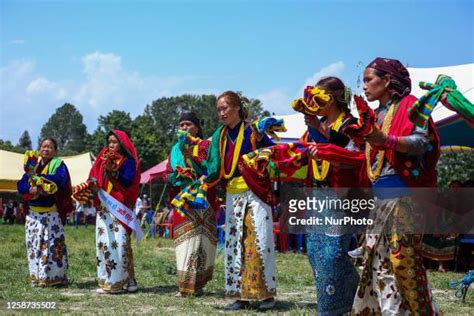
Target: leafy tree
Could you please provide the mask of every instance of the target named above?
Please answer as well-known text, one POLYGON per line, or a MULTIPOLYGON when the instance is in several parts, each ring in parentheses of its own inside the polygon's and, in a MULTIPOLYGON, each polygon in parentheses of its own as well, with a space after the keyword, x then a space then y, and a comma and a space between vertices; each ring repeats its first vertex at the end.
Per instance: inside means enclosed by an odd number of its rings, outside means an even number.
POLYGON ((31 150, 32 148, 32 142, 29 134, 27 130, 25 130, 21 136, 19 140, 19 142, 17 146, 22 148, 25 150, 31 150))
POLYGON ((263 105, 261 101, 258 99, 248 99, 247 97, 243 96, 241 92, 237 92, 240 96, 241 98, 248 108, 249 112, 249 120, 262 119, 260 118, 266 117, 271 115, 269 111, 263 109, 263 105))
MULTIPOLYGON (((210 137, 214 131, 220 124, 216 110, 216 96, 212 95, 184 95, 173 97, 164 97, 156 100, 146 107, 143 115, 138 117, 134 122, 133 140, 137 142, 136 146, 142 161, 142 169, 144 170, 158 163, 167 157, 172 146, 176 140, 176 134, 179 116, 183 111, 192 111, 196 113, 201 121, 204 137, 210 137)), ((269 112, 264 110, 261 101, 257 99, 251 99, 246 102, 248 105, 251 119, 260 118, 264 116, 268 116, 269 112)))
POLYGON ((126 132, 130 135, 133 128, 133 121, 129 112, 114 110, 110 112, 105 116, 99 116, 98 121, 98 126, 91 136, 90 135, 87 141, 87 149, 91 151, 96 155, 102 149, 105 144, 106 140, 105 139, 106 133, 112 129, 118 129, 122 130, 126 132))
MULTIPOLYGON (((144 113, 132 120, 129 113, 122 111, 113 111, 104 116, 100 116, 98 120, 98 126, 92 135, 90 135, 87 141, 87 149, 96 154, 102 149, 105 144, 105 135, 108 130, 115 128, 128 132, 137 150, 141 163, 141 168, 143 171, 166 159, 172 146, 175 142, 179 116, 183 111, 193 111, 198 115, 201 121, 203 130, 204 137, 210 137, 213 132, 220 124, 217 116, 216 107, 216 96, 212 95, 181 95, 183 96, 165 97, 156 100, 145 107, 144 113)), ((261 102, 257 99, 252 99, 248 101, 251 117, 261 117, 269 114, 268 111, 264 111, 261 102)))
MULTIPOLYGON (((179 114, 185 111, 195 110, 199 107, 197 105, 198 97, 190 95, 184 95, 176 97, 166 97, 153 101, 151 105, 147 105, 141 118, 137 118, 137 124, 145 128, 144 123, 146 123, 149 130, 153 136, 153 144, 146 143, 154 148, 152 151, 157 155, 154 157, 142 157, 143 170, 146 170, 146 167, 150 167, 166 158, 170 150, 176 139, 175 135, 177 130, 177 125, 179 114)), ((148 150, 145 148, 140 148, 140 155, 142 150, 148 150)), ((198 111, 197 113, 202 113, 198 111)))
POLYGON ((19 146, 14 146, 9 140, 3 141, 5 140, 0 139, 0 150, 10 151, 11 152, 24 153, 25 151, 25 149, 19 146))
POLYGON ((449 186, 450 182, 454 181, 458 181, 463 182, 470 180, 474 180, 474 151, 462 151, 460 152, 442 153, 437 167, 438 175, 438 186, 444 188, 449 186))
POLYGON ((158 136, 154 130, 152 118, 150 116, 140 115, 133 122, 133 128, 131 136, 138 153, 141 163, 141 170, 144 171, 150 168, 164 159, 164 155, 161 149, 158 144, 158 136))
POLYGON ((83 116, 72 104, 66 103, 63 106, 59 107, 53 115, 49 119, 45 125, 41 128, 40 138, 49 137, 55 138, 58 144, 58 150, 64 155, 76 154, 84 151, 87 138, 87 129, 83 122, 83 116))

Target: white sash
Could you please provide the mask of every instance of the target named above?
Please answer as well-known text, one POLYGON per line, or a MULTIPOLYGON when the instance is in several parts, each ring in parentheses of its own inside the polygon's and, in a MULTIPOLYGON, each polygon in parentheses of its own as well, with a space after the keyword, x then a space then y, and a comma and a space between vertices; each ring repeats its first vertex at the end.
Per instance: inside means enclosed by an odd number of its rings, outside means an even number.
POLYGON ((136 217, 135 213, 119 201, 102 189, 98 190, 98 197, 102 203, 115 218, 123 223, 135 232, 135 239, 140 240, 144 235, 140 227, 140 225, 136 217))

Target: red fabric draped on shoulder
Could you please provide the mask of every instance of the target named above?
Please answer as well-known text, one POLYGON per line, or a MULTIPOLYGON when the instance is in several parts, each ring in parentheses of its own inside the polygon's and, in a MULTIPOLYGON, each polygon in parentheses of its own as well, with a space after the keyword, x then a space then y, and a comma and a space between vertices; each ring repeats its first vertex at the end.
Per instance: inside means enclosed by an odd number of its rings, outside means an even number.
MULTIPOLYGON (((428 126, 429 132, 429 138, 430 144, 427 152, 424 157, 424 165, 422 166, 407 155, 393 150, 386 150, 385 154, 388 161, 402 178, 409 187, 437 187, 437 174, 436 167, 440 154, 440 141, 437 129, 432 119, 430 117, 428 126)), ((390 134, 398 136, 406 136, 411 135, 415 127, 413 123, 409 120, 408 111, 416 101, 418 99, 412 95, 408 95, 401 100, 391 124, 390 134)))
MULTIPOLYGON (((119 141, 122 148, 127 155, 127 158, 135 160, 135 176, 132 183, 129 187, 125 188, 112 176, 108 176, 105 167, 106 160, 102 159, 109 147, 104 147, 98 155, 90 172, 89 178, 95 178, 97 181, 97 186, 102 189, 106 190, 109 182, 112 182, 113 188, 110 194, 130 208, 134 205, 139 195, 140 169, 139 159, 135 148, 128 135, 123 131, 114 128, 107 136, 114 135, 119 141)), ((125 159, 121 162, 125 161, 125 159)))

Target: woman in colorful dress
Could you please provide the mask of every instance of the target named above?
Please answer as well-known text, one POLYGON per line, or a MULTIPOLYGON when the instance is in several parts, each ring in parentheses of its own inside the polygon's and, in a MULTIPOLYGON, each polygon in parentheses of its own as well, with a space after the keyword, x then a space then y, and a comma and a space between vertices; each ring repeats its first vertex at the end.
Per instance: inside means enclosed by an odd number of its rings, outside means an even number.
POLYGON ((63 161, 56 157, 57 151, 57 142, 52 138, 46 138, 41 141, 38 158, 37 152, 28 151, 25 155, 25 162, 32 159, 36 162, 27 167, 22 178, 17 184, 18 191, 29 203, 29 211, 26 217, 25 231, 31 286, 66 285, 68 281, 66 274, 68 268, 67 251, 63 226, 66 214, 72 212, 71 187, 69 172, 63 161))
POLYGON ((240 96, 234 92, 226 91, 217 98, 217 109, 218 115, 223 125, 214 132, 208 158, 208 175, 205 182, 213 184, 219 182, 225 186, 226 195, 225 252, 225 296, 231 298, 237 298, 235 302, 226 306, 226 310, 236 310, 248 307, 251 301, 263 301, 258 307, 263 311, 274 307, 274 297, 276 293, 276 268, 271 207, 258 198, 247 186, 237 167, 243 155, 261 147, 275 145, 266 135, 254 132, 245 120, 247 115, 240 96))
MULTIPOLYGON (((96 245, 98 293, 110 293, 137 292, 137 286, 135 278, 131 238, 132 229, 119 220, 101 204, 97 197, 93 205, 100 205, 96 217, 96 245)), ((124 131, 114 129, 107 134, 108 146, 102 149, 92 167, 89 178, 99 190, 103 190, 130 209, 130 216, 134 217, 133 207, 139 194, 139 185, 140 175, 139 160, 134 146, 129 137, 124 131)))
MULTIPOLYGON (((328 144, 342 148, 352 152, 360 152, 361 159, 351 164, 337 165, 326 160, 319 160, 319 156, 325 156, 323 150, 318 150, 317 145, 309 148, 309 155, 313 157, 309 163, 309 177, 313 178, 315 188, 312 194, 322 200, 328 197, 332 199, 347 198, 350 192, 344 196, 339 196, 328 188, 355 188, 368 185, 367 177, 363 178, 359 177, 364 157, 362 152, 349 137, 342 133, 344 127, 358 122, 350 113, 349 106, 351 95, 350 91, 338 77, 327 77, 320 80, 311 90, 326 97, 328 101, 324 103, 320 102, 316 115, 305 115, 305 122, 308 127, 308 131, 302 141, 328 144), (322 116, 321 121, 317 116, 322 116)), ((343 226, 329 227, 319 232, 309 230, 307 234, 307 252, 314 274, 316 282, 318 315, 340 315, 351 311, 359 280, 359 276, 348 254, 351 243, 352 234, 344 233, 343 226)), ((344 211, 327 209, 314 211, 320 212, 317 217, 343 217, 344 211)), ((331 149, 327 146, 326 153, 331 149)))
MULTIPOLYGON (((372 183, 372 188, 376 197, 375 218, 375 229, 386 226, 389 216, 399 220, 414 221, 413 216, 420 213, 419 206, 411 194, 410 187, 436 187, 437 175, 435 168, 439 157, 439 139, 436 128, 431 119, 427 127, 415 127, 408 117, 408 110, 417 99, 410 94, 411 82, 408 71, 397 59, 377 58, 366 67, 364 74, 364 91, 368 101, 379 101, 379 106, 376 110, 377 125, 373 126, 373 131, 366 137, 367 143, 366 151, 367 173, 372 183)), ((439 312, 431 293, 423 263, 421 244, 421 235, 398 232, 396 226, 391 226, 391 233, 379 232, 366 235, 364 268, 354 302, 353 313, 357 315, 379 314, 388 315, 433 315, 439 312)))
MULTIPOLYGON (((218 206, 214 189, 208 189, 207 198, 211 206, 204 210, 188 209, 186 215, 176 212, 174 214, 173 237, 175 241, 175 248, 177 268, 178 297, 189 295, 199 296, 203 294, 203 289, 207 282, 212 279, 217 243, 217 232, 214 213, 218 206)), ((174 198, 179 191, 191 183, 207 173, 203 162, 206 160, 210 144, 210 140, 203 140, 200 121, 194 112, 185 112, 180 115, 179 122, 179 131, 188 132, 190 136, 196 139, 197 144, 185 148, 179 142, 174 145, 169 156, 167 168, 168 174, 168 181, 173 187, 170 193, 170 199, 174 198), (184 171, 191 173, 193 179, 181 177, 184 171)))

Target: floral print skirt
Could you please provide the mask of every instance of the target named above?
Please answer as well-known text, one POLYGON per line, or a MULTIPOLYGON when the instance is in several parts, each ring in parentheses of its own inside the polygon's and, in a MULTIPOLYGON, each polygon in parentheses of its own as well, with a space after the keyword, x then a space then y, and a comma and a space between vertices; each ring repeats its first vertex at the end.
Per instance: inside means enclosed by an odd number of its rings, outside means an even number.
POLYGON ((130 235, 122 224, 117 221, 109 212, 102 210, 97 213, 96 226, 96 248, 97 270, 97 280, 100 287, 107 291, 118 291, 128 284, 129 280, 134 277, 134 269, 130 235))
POLYGON ((250 191, 246 191, 242 193, 234 194, 227 193, 226 201, 225 252, 225 297, 231 297, 241 300, 264 300, 276 296, 276 263, 273 233, 273 225, 271 208, 250 191))
POLYGON ((68 266, 67 255, 67 250, 65 242, 64 229, 57 211, 45 212, 34 212, 31 209, 26 217, 25 230, 25 236, 26 242, 30 277, 33 286, 42 286, 68 284, 66 274, 68 266))

